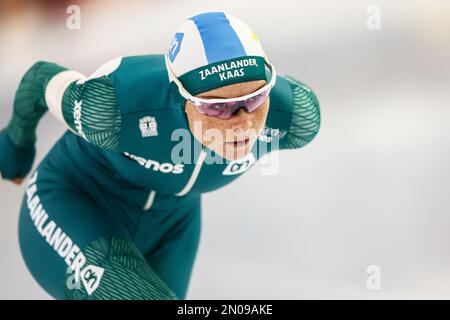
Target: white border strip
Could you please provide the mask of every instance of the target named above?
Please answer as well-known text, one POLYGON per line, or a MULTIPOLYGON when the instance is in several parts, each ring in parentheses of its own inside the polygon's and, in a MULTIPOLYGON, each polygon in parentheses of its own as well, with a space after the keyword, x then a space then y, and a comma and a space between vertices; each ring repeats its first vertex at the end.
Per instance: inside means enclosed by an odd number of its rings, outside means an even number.
POLYGON ((152 190, 149 194, 148 198, 146 202, 146 203, 143 208, 144 211, 150 210, 153 204, 155 198, 156 192, 152 190))
POLYGON ((206 158, 207 154, 207 152, 203 150, 202 149, 198 159, 192 174, 188 182, 184 188, 178 193, 174 194, 177 196, 183 196, 187 194, 190 190, 194 184, 197 178, 205 158, 206 158))
POLYGON ((66 90, 72 82, 85 78, 85 76, 76 71, 68 70, 59 73, 52 78, 49 82, 46 88, 45 93, 45 100, 50 112, 60 121, 68 125, 65 121, 63 116, 62 109, 62 101, 64 94, 66 90))

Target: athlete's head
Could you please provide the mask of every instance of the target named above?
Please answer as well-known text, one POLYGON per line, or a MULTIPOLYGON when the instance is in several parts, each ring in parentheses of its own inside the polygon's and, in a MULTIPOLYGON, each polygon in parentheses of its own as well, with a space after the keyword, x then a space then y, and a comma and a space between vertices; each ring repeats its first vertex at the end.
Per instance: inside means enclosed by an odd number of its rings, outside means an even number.
POLYGON ((185 110, 194 137, 226 159, 233 160, 244 156, 250 152, 264 126, 269 108, 269 93, 275 82, 276 76, 275 69, 268 61, 257 36, 249 27, 237 18, 222 12, 211 12, 197 15, 186 20, 178 29, 171 43, 166 60, 170 79, 176 83, 181 95, 186 99, 185 110))

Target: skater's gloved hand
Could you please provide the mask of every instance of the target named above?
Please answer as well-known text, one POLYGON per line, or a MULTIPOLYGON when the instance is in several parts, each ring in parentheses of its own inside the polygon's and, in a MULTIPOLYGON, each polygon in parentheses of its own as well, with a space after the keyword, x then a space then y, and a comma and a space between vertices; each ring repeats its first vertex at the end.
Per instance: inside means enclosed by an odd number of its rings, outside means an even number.
POLYGON ((0 175, 2 179, 11 181, 16 184, 21 184, 23 180, 30 171, 34 161, 36 151, 34 146, 17 146, 11 139, 6 129, 5 129, 0 132, 0 175))

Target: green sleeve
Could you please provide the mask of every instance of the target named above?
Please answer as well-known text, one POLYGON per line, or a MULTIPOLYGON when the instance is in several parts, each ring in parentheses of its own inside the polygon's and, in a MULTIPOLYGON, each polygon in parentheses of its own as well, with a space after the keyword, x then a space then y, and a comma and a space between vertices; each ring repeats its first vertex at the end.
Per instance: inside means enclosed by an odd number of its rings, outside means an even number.
POLYGON ((28 147, 33 146, 36 140, 36 129, 39 122, 42 117, 48 110, 45 100, 45 88, 52 77, 58 73, 67 69, 55 64, 41 61, 36 63, 26 72, 21 81, 15 95, 13 109, 13 115, 8 125, 7 132, 14 144, 18 146, 28 147))
POLYGON ((312 91, 308 87, 291 77, 286 77, 291 87, 292 93, 292 118, 290 126, 286 136, 280 143, 282 143, 281 148, 284 149, 289 149, 300 148, 311 142, 318 132, 320 127, 320 111, 318 99, 312 91))
POLYGON ((111 150, 116 150, 119 144, 119 136, 121 128, 121 115, 116 98, 115 89, 109 77, 106 75, 97 78, 91 79, 81 83, 73 82, 64 93, 62 104, 63 117, 65 121, 73 131, 89 142, 97 146, 102 149, 111 150))
MULTIPOLYGON (((107 75, 81 81, 75 81, 71 83, 64 93, 61 105, 63 116, 67 126, 74 132, 99 148, 113 150, 117 148, 119 141, 119 134, 121 126, 121 114, 117 102, 114 87, 107 75)), ((48 109, 45 98, 45 94, 47 86, 53 77, 67 69, 52 63, 41 61, 34 64, 26 73, 22 79, 16 93, 13 110, 13 115, 8 125, 8 133, 14 143, 19 146, 33 146, 36 141, 36 129, 39 122, 48 109)))

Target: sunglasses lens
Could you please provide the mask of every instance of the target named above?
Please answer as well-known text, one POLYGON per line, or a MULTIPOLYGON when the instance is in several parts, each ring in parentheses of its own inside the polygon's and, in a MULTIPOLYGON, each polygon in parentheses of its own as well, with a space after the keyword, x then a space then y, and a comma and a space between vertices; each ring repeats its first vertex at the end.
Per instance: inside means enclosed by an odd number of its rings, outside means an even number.
POLYGON ((270 92, 271 87, 267 87, 267 89, 255 96, 249 98, 243 101, 236 101, 216 103, 200 103, 195 106, 198 111, 203 114, 208 116, 215 117, 223 119, 229 119, 233 117, 235 112, 240 108, 243 107, 249 112, 253 112, 257 109, 264 103, 268 96, 270 92))
POLYGON ((231 117, 233 107, 237 104, 236 102, 232 102, 230 103, 202 103, 196 106, 197 110, 201 113, 205 115, 214 117, 223 118, 225 119, 231 117))
POLYGON ((270 89, 268 89, 255 96, 248 99, 244 102, 246 107, 249 112, 252 112, 259 108, 264 103, 268 96, 270 91, 270 89))

